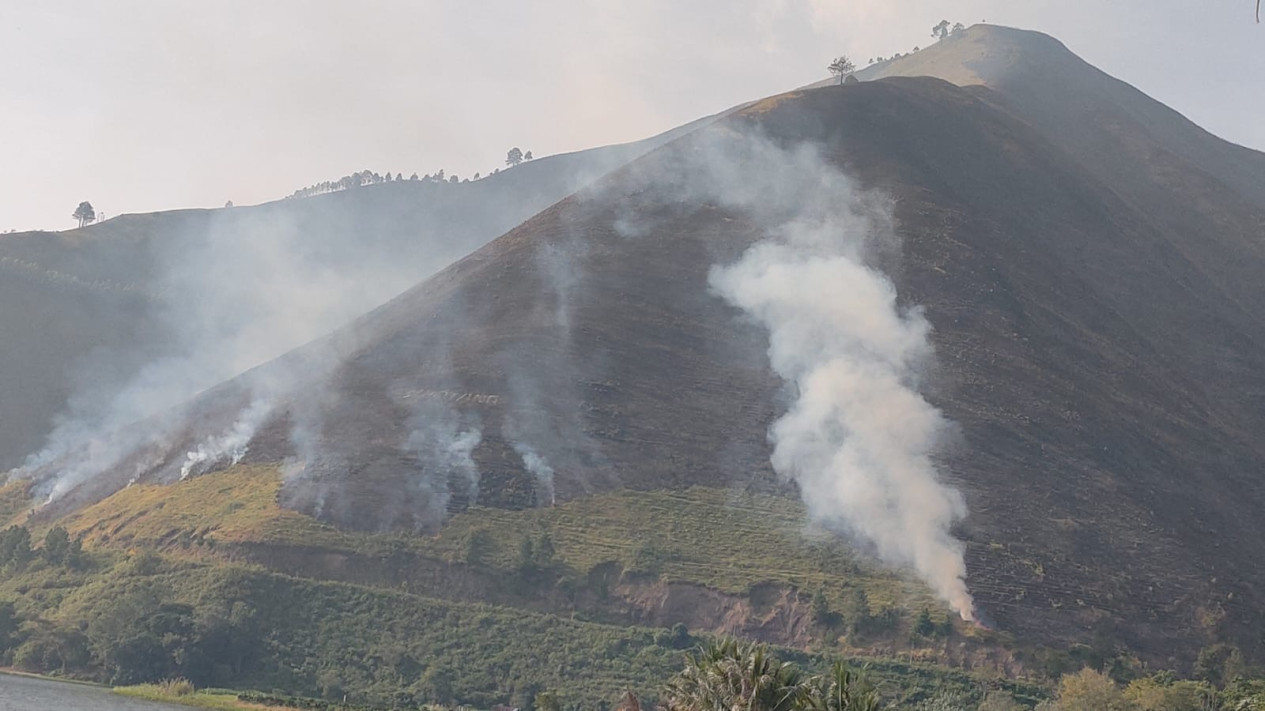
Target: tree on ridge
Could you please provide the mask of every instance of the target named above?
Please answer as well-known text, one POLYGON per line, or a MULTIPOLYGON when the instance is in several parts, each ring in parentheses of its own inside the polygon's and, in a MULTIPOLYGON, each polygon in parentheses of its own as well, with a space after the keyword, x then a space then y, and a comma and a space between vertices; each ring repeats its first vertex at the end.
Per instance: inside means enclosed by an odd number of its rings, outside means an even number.
POLYGON ((95 211, 90 202, 82 201, 71 216, 78 221, 80 229, 81 228, 95 221, 96 217, 95 211))
POLYGON ((840 84, 842 85, 844 78, 855 71, 855 65, 846 55, 835 58, 827 67, 831 74, 838 76, 840 84))

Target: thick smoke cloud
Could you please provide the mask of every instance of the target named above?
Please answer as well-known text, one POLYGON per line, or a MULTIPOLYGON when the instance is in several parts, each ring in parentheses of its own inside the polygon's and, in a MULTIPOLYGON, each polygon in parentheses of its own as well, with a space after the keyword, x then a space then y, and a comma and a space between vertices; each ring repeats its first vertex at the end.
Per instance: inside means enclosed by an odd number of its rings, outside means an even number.
POLYGON ((883 560, 912 569, 965 619, 973 619, 973 604, 965 585, 963 545, 949 534, 951 525, 966 514, 962 496, 940 481, 933 456, 950 425, 918 392, 919 377, 932 358, 929 325, 918 309, 901 307, 893 283, 866 262, 895 250, 899 243, 888 203, 881 194, 862 190, 809 146, 783 147, 757 135, 715 131, 690 154, 673 188, 683 200, 708 202, 745 212, 766 231, 736 262, 714 265, 708 281, 714 292, 768 330, 770 365, 789 385, 793 402, 769 430, 774 470, 796 482, 813 519, 867 541, 883 560))

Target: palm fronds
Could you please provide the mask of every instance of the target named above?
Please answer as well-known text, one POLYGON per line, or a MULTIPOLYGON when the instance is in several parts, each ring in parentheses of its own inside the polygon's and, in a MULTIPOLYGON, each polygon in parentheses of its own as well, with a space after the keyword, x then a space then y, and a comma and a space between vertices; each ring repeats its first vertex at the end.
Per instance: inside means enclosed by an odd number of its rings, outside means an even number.
POLYGON ((877 711, 879 704, 878 694, 855 671, 842 662, 837 662, 826 675, 808 678, 794 664, 779 662, 766 646, 754 643, 743 644, 731 638, 708 645, 689 657, 683 670, 668 682, 664 695, 664 705, 667 711, 877 711))

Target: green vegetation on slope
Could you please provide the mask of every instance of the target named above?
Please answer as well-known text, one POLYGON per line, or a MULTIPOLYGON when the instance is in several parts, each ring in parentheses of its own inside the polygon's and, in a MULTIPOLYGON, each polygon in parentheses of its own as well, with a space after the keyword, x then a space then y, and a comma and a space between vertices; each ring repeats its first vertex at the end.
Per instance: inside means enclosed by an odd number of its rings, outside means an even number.
MULTIPOLYGON (((694 642, 648 628, 594 624, 511 609, 430 599, 398 592, 339 583, 302 580, 232 563, 183 560, 143 552, 94 554, 79 567, 49 565, 41 558, 6 568, 0 598, 16 600, 14 619, 17 632, 0 644, 0 656, 21 668, 120 683, 137 683, 182 676, 202 685, 281 690, 296 694, 380 704, 461 703, 486 708, 502 702, 529 708, 538 693, 551 690, 565 708, 589 707, 614 701, 628 689, 651 698, 682 661, 682 647, 694 642)), ((877 676, 895 698, 919 698, 944 685, 969 691, 980 682, 965 674, 942 668, 888 662, 875 664, 877 676)), ((821 657, 789 652, 811 666, 821 666, 821 657)))
MULTIPOLYGON (((786 499, 698 488, 680 492, 617 492, 543 509, 520 511, 477 509, 460 514, 437 536, 347 533, 276 505, 279 478, 270 468, 240 467, 169 486, 134 486, 76 514, 50 529, 11 528, 1 534, 0 593, 0 661, 22 668, 128 685, 184 676, 200 686, 230 687, 387 706, 467 704, 482 708, 504 703, 531 709, 540 695, 560 709, 603 708, 630 690, 652 701, 683 662, 685 650, 711 637, 706 628, 631 626, 612 613, 577 609, 595 570, 613 570, 609 593, 615 607, 626 588, 682 583, 745 603, 748 616, 758 616, 756 588, 772 583, 812 591, 792 600, 815 631, 807 643, 777 654, 811 671, 823 671, 837 636, 906 644, 865 662, 884 699, 901 707, 970 708, 998 689, 1030 706, 1048 694, 1041 685, 1008 681, 987 663, 981 676, 922 662, 916 644, 944 650, 997 643, 944 625, 942 615, 909 604, 927 599, 899 578, 876 570, 835 540, 806 529, 799 505, 786 499), (369 582, 324 580, 325 567, 299 578, 239 560, 253 546, 265 546, 276 557, 305 554, 378 564, 401 575, 397 584, 362 572, 369 582), (516 604, 482 604, 476 595, 438 589, 449 579, 523 590, 516 604), (862 593, 868 619, 883 619, 882 609, 902 611, 886 633, 858 629, 847 593, 862 593), (444 574, 420 583, 409 572, 426 561, 444 574)), ((1210 649, 1201 658, 1202 677, 1225 684, 1246 670, 1234 649, 1210 649)), ((1125 681, 1145 677, 1142 669, 1116 664, 1112 673, 1125 681)), ((1066 654, 1069 663, 1100 666, 1107 661, 1066 654)), ((1146 687, 1157 698, 1169 692, 1146 687)))
MULTIPOLYGON (((697 487, 682 491, 621 491, 567 502, 554 507, 513 511, 480 507, 457 515, 436 536, 349 533, 277 505, 280 480, 274 467, 242 466, 167 486, 134 485, 67 518, 64 525, 90 547, 127 548, 136 546, 195 552, 254 544, 285 548, 339 552, 372 560, 427 561, 453 569, 453 576, 466 569, 514 583, 527 597, 544 595, 555 586, 600 592, 604 598, 619 581, 657 581, 695 585, 745 599, 762 586, 773 585, 824 598, 823 622, 864 602, 862 612, 895 628, 900 618, 911 628, 916 612, 930 608, 938 625, 947 623, 947 612, 918 584, 887 571, 860 557, 835 536, 810 528, 801 505, 787 498, 697 487)), ((445 597, 444 580, 431 580, 412 592, 445 597)), ((351 581, 383 584, 366 574, 351 581)), ((394 574, 385 584, 400 583, 394 574)), ((815 637, 829 638, 825 628, 815 637)))

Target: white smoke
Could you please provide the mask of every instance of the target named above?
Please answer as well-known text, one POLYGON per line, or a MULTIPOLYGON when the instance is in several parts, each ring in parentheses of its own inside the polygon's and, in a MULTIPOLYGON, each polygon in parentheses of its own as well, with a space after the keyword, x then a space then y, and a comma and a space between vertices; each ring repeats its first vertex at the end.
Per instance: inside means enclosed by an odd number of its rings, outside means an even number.
POLYGON ((10 480, 22 478, 38 478, 32 489, 32 497, 47 504, 56 500, 101 471, 122 465, 129 459, 133 460, 133 474, 128 483, 136 481, 149 467, 156 466, 169 450, 172 432, 169 426, 156 425, 143 432, 133 429, 111 433, 85 432, 75 448, 47 450, 29 458, 24 466, 9 472, 10 480), (57 469, 54 477, 40 476, 50 468, 57 469))
POLYGON ((966 513, 960 495, 938 482, 932 455, 946 423, 942 415, 912 388, 916 373, 930 354, 927 323, 918 311, 900 311, 891 282, 842 253, 831 255, 820 250, 834 224, 809 229, 799 225, 784 232, 783 241, 757 244, 736 264, 713 269, 710 282, 720 295, 764 324, 770 332, 769 358, 775 371, 794 386, 798 395, 789 411, 771 427, 774 470, 798 482, 811 516, 829 525, 844 527, 872 542, 883 559, 911 566, 965 619, 972 619, 973 604, 966 589, 963 545, 948 534, 951 524, 966 513))
POLYGON ((195 450, 186 453, 186 459, 180 470, 180 480, 204 472, 210 467, 227 460, 230 466, 238 464, 247 453, 249 444, 257 430, 271 412, 273 403, 266 399, 259 399, 250 404, 227 431, 215 436, 210 436, 201 442, 195 450))
POLYGON ((482 440, 482 428, 475 422, 459 422, 450 411, 442 414, 433 412, 418 418, 406 444, 407 448, 416 454, 421 469, 408 481, 411 492, 415 497, 415 509, 412 513, 416 529, 433 526, 444 520, 451 497, 451 489, 454 484, 464 484, 463 498, 471 505, 478 501, 480 473, 472 455, 482 440))
POLYGON ((541 282, 540 298, 530 318, 538 333, 547 338, 548 346, 541 349, 512 349, 502 355, 507 376, 508 404, 500 433, 519 456, 524 468, 535 480, 538 505, 556 504, 555 463, 571 476, 570 480, 586 490, 584 473, 590 468, 583 463, 601 461, 600 450, 585 431, 581 396, 574 384, 594 363, 579 363, 572 355, 572 329, 575 312, 587 288, 584 261, 589 255, 590 248, 580 235, 574 233, 556 237, 538 248, 534 261, 536 273, 541 282))
MULTIPOLYGON (((539 182, 506 176, 464 185, 387 185, 362 188, 356 193, 159 218, 170 230, 147 241, 144 263, 134 270, 151 299, 144 326, 153 332, 150 340, 119 352, 94 351, 86 357, 66 410, 57 417, 43 447, 8 475, 35 480, 35 492, 56 498, 138 456, 138 448, 180 445, 179 429, 199 423, 156 421, 204 391, 339 328, 476 249, 562 197, 667 139, 663 138, 568 158, 538 160, 525 169, 539 177, 539 182), (143 422, 144 437, 122 431, 143 422)), ((322 375, 306 369, 293 374, 293 383, 315 383, 322 375)), ((300 459, 332 461, 335 455, 323 452, 300 459)), ((202 464, 198 448, 192 452, 192 471, 202 464)))
POLYGON ((734 263, 714 266, 708 278, 712 290, 768 329, 770 366, 793 388, 793 404, 769 429, 775 471, 797 483, 812 519, 867 541, 884 561, 911 568, 964 619, 973 619, 973 603, 965 584, 964 546, 949 531, 966 512, 960 493, 940 482, 933 457, 950 423, 916 391, 919 377, 931 360, 930 327, 917 308, 901 308, 892 282, 865 263, 869 256, 892 248, 898 242, 888 201, 878 192, 862 190, 806 145, 786 149, 760 136, 714 131, 687 157, 674 190, 682 201, 706 201, 747 214, 767 232, 734 263))
POLYGON ((550 506, 556 504, 556 496, 554 488, 554 471, 545 458, 528 445, 515 441, 512 445, 515 451, 520 457, 526 470, 535 477, 540 490, 542 502, 547 501, 550 506))

